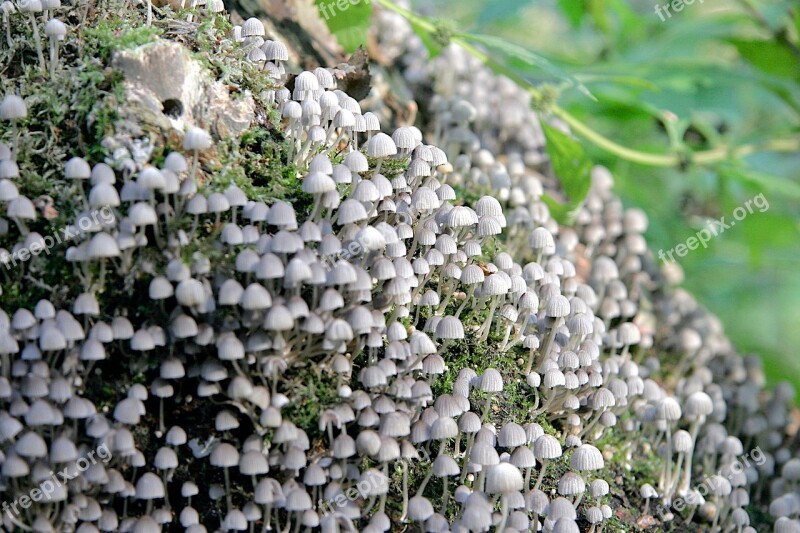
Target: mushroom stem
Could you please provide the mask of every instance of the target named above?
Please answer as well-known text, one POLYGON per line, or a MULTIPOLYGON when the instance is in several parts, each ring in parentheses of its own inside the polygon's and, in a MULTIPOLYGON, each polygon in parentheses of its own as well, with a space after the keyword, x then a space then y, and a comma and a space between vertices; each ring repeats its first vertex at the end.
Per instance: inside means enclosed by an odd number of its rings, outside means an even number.
POLYGON ((587 426, 583 429, 579 435, 580 438, 582 438, 590 432, 598 422, 603 413, 607 410, 606 409, 602 409, 594 415, 587 426))
POLYGON ((57 64, 58 62, 58 47, 56 39, 51 39, 49 44, 50 58, 50 77, 54 79, 57 64))
POLYGON ((460 478, 460 482, 463 484, 466 478, 467 474, 467 467, 472 447, 474 443, 474 433, 470 433, 467 438, 467 442, 465 451, 464 456, 464 460, 460 478))
POLYGON ((499 532, 504 532, 508 516, 508 500, 506 494, 504 493, 501 498, 501 520, 496 531, 499 532))
POLYGON ((684 462, 684 466, 683 477, 678 487, 678 494, 682 494, 688 491, 690 486, 692 469, 693 453, 697 435, 703 422, 703 418, 699 418, 691 423, 690 430, 689 430, 692 440, 692 445, 685 457, 684 462))
POLYGON ((546 471, 549 461, 548 459, 541 459, 541 469, 538 476, 533 490, 537 490, 540 486, 546 471))
POLYGON ((422 496, 427 485, 433 473, 433 469, 431 466, 428 473, 420 485, 416 494, 416 496, 422 496))
POLYGON ((513 326, 513 323, 509 322, 509 323, 506 327, 505 334, 502 342, 500 346, 500 350, 501 352, 505 352, 509 349, 508 343, 511 330, 513 326))
POLYGON ((264 509, 264 514, 263 527, 262 532, 265 533, 272 529, 271 524, 271 520, 272 508, 270 504, 265 504, 264 509))
MULTIPOLYGON (((168 490, 164 490, 164 500, 165 508, 169 510, 171 508, 170 503, 168 497, 168 490)), ((162 472, 162 478, 165 489, 168 486, 167 469, 162 472)))
POLYGON ((224 467, 224 476, 226 491, 226 498, 227 510, 230 514, 232 507, 232 499, 230 485, 229 467, 224 467))
POLYGON ((403 496, 403 500, 400 519, 400 523, 404 521, 406 517, 408 509, 408 466, 407 461, 403 460, 402 462, 403 472, 402 482, 403 496))
POLYGON ((675 472, 671 478, 667 480, 666 492, 665 497, 669 499, 674 493, 678 485, 678 482, 681 476, 682 469, 684 466, 685 452, 678 452, 678 459, 676 463, 676 467, 675 472))
POLYGON ((576 498, 573 505, 575 509, 577 509, 581 502, 584 495, 584 492, 581 492, 576 498))
POLYGON ((556 318, 545 342, 544 346, 540 352, 542 356, 542 360, 540 362, 540 367, 542 362, 546 360, 548 356, 553 343, 555 338, 556 333, 562 319, 560 318, 556 318))
POLYGON ((666 451, 666 455, 664 463, 664 472, 661 481, 661 486, 662 492, 669 485, 671 477, 672 465, 672 450, 671 427, 668 421, 666 429, 666 443, 667 447, 666 451))
POLYGON ((484 485, 485 481, 486 472, 488 468, 484 465, 482 465, 482 467, 479 473, 477 480, 477 490, 483 492, 484 485))
POLYGON ((146 24, 148 27, 151 26, 152 22, 153 15, 152 6, 152 0, 147 0, 147 17, 146 24))
POLYGON ((165 431, 164 416, 164 399, 160 397, 159 402, 159 430, 163 435, 165 431))
POLYGON ((8 15, 4 10, 3 13, 3 23, 5 27, 6 32, 6 36, 7 44, 10 49, 13 45, 10 28, 10 23, 8 15))
POLYGON ((17 123, 17 119, 12 119, 11 122, 13 136, 12 139, 12 155, 15 159, 18 155, 19 143, 19 131, 17 123))
POLYGON ((36 45, 37 53, 40 65, 41 70, 46 72, 47 69, 43 52, 40 36, 38 30, 37 23, 35 19, 34 15, 31 11, 29 14, 30 21, 33 31, 34 40, 36 45))
POLYGON ((489 311, 486 318, 481 326, 480 331, 480 336, 479 338, 481 342, 485 341, 488 337, 492 325, 493 317, 499 301, 499 297, 493 297, 492 300, 489 311))
POLYGON ((533 365, 535 361, 535 350, 532 346, 529 351, 529 355, 528 362, 525 368, 524 373, 526 376, 531 372, 533 365))

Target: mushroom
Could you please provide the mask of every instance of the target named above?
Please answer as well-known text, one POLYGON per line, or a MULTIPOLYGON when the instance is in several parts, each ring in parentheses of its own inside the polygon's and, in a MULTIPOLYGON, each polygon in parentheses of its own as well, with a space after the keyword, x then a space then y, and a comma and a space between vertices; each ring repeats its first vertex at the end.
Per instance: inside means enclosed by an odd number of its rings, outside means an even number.
POLYGON ((20 11, 28 13, 38 57, 40 69, 45 73, 47 69, 43 52, 41 40, 38 29, 38 25, 35 17, 35 13, 43 12, 43 6, 41 0, 29 0, 26 2, 22 2, 19 7, 20 11))
POLYGON ((374 174, 379 174, 384 160, 389 157, 397 154, 397 147, 391 137, 383 133, 377 133, 368 140, 367 145, 367 155, 377 159, 377 164, 374 170, 374 174))
POLYGON ((158 499, 165 498, 165 489, 161 479, 155 473, 147 472, 140 477, 136 484, 135 493, 135 497, 138 499, 146 500, 147 504, 145 513, 148 515, 152 512, 153 500, 158 499))
POLYGON ((18 140, 19 136, 18 121, 27 117, 27 108, 24 100, 19 96, 11 94, 7 94, 0 103, 0 120, 7 120, 11 122, 13 134, 12 148, 11 153, 12 157, 16 158, 18 153, 18 140))
POLYGON ((503 378, 499 371, 493 368, 487 368, 479 378, 476 378, 476 388, 487 394, 486 395, 486 402, 483 409, 481 420, 485 422, 489 414, 492 400, 495 395, 503 391, 503 378))
POLYGON ((210 462, 212 466, 220 467, 224 469, 225 487, 225 493, 228 512, 232 511, 232 495, 230 481, 229 468, 238 466, 240 456, 235 447, 228 443, 220 443, 212 452, 210 458, 210 462))
POLYGON ((11 34, 11 26, 9 16, 10 15, 16 12, 16 8, 14 4, 11 0, 4 0, 0 5, 0 12, 2 12, 3 24, 5 26, 6 34, 6 38, 9 49, 13 47, 13 42, 11 34))
POLYGON ((64 40, 67 32, 67 28, 65 24, 59 20, 54 18, 49 20, 45 25, 44 30, 45 35, 49 38, 50 66, 50 77, 54 79, 58 64, 58 43, 64 40))
POLYGON ((534 441, 533 446, 534 455, 541 463, 540 473, 534 486, 534 490, 539 489, 550 461, 557 458, 561 457, 563 453, 560 443, 552 436, 544 434, 540 436, 534 441))
MULTIPOLYGON (((672 437, 672 423, 680 419, 682 413, 680 405, 676 399, 672 397, 664 397, 656 407, 656 419, 665 423, 666 445, 666 451, 664 463, 664 468, 659 479, 659 486, 662 490, 667 486, 671 479, 672 459, 673 452, 672 437)), ((665 497, 665 503, 669 503, 669 499, 665 497)))
POLYGON ((682 478, 677 490, 678 494, 684 496, 690 489, 694 450, 697 444, 697 438, 700 428, 705 422, 707 417, 713 413, 714 409, 714 404, 710 396, 702 391, 697 391, 689 395, 685 402, 684 416, 690 421, 689 431, 692 441, 692 446, 686 454, 685 461, 686 468, 684 468, 682 478))
POLYGON ((191 127, 184 136, 183 145, 184 150, 193 152, 193 157, 190 175, 190 180, 195 180, 197 170, 199 161, 199 152, 210 148, 212 143, 210 135, 203 129, 196 127, 191 127))
POLYGON ((518 492, 523 489, 523 478, 518 468, 508 463, 500 463, 489 468, 489 472, 487 477, 486 492, 490 494, 500 494, 501 498, 501 519, 496 531, 500 532, 505 531, 505 528, 509 510, 508 503, 508 498, 510 494, 518 492))

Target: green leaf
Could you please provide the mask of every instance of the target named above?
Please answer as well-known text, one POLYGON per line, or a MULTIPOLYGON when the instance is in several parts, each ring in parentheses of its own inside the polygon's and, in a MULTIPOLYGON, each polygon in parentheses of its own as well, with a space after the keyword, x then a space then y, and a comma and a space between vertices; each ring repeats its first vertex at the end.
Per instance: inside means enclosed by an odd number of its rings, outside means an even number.
POLYGON ((772 40, 753 40, 731 39, 728 41, 735 46, 743 58, 759 70, 767 73, 793 79, 798 77, 797 57, 783 44, 772 40))
POLYGON ((783 177, 776 176, 748 168, 743 168, 731 165, 720 165, 719 170, 721 175, 728 178, 752 185, 762 191, 786 198, 796 199, 800 198, 800 184, 783 177))
POLYGON ((560 181, 567 199, 566 203, 561 203, 546 195, 542 198, 550 209, 551 213, 560 224, 571 224, 587 195, 591 185, 591 173, 592 163, 586 156, 580 143, 558 129, 543 122, 542 124, 546 139, 546 145, 551 161, 554 174, 560 181))
POLYGON ((794 8, 793 8, 792 12, 794 23, 795 29, 798 36, 800 36, 800 9, 794 8))
POLYGON ((557 3, 559 8, 564 14, 573 27, 579 27, 586 13, 586 0, 558 0, 557 3))
POLYGON ((611 25, 606 8, 606 4, 605 0, 588 0, 588 8, 594 22, 598 29, 607 35, 611 30, 611 25))
POLYGON ((502 0, 504 1, 487 2, 479 14, 478 17, 482 24, 490 24, 496 22, 508 20, 514 17, 518 16, 519 12, 524 8, 531 5, 531 0, 502 0))
POLYGON ((575 73, 574 77, 585 84, 598 83, 607 83, 655 92, 659 90, 659 86, 651 81, 641 78, 633 76, 609 74, 602 73, 598 74, 585 74, 575 73))
POLYGON ((584 84, 573 76, 541 56, 519 45, 494 36, 488 35, 469 33, 458 34, 465 40, 481 44, 504 54, 523 63, 524 66, 537 68, 556 78, 566 82, 578 89, 592 100, 597 100, 584 84))
POLYGON ((338 42, 347 53, 352 53, 360 46, 366 44, 367 37, 372 11, 371 3, 367 1, 361 1, 355 4, 347 0, 316 0, 315 2, 319 10, 321 18, 326 22, 331 33, 336 37, 338 42))
POLYGON ((430 59, 432 59, 438 56, 441 52, 442 48, 436 41, 431 34, 430 31, 413 18, 408 18, 408 20, 415 32, 420 38, 428 51, 430 59))

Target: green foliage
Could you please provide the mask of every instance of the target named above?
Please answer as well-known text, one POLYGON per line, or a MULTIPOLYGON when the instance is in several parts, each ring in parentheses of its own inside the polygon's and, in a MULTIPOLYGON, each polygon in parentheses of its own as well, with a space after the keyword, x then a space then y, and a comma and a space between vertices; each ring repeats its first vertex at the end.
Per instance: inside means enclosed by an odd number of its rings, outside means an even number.
POLYGON ((316 0, 316 4, 323 19, 327 24, 330 31, 337 39, 342 48, 348 53, 352 53, 360 46, 366 44, 372 11, 371 1, 363 0, 354 3, 349 0, 316 0))
POLYGON ((543 128, 546 137, 548 153, 550 157, 554 173, 562 185, 567 198, 566 203, 561 203, 546 195, 542 198, 547 204, 554 218, 563 224, 571 224, 590 189, 591 183, 591 171, 592 165, 586 156, 580 143, 556 128, 543 122, 543 128))
MULTIPOLYGON (((506 65, 513 70, 530 71, 541 71, 550 77, 576 87, 591 99, 595 99, 589 90, 577 79, 542 56, 514 43, 489 35, 470 33, 461 34, 465 40, 483 45, 496 54, 501 54, 506 65)), ((494 55, 491 60, 496 60, 494 55)))
MULTIPOLYGON (((98 21, 97 26, 86 25, 82 34, 86 44, 87 50, 93 50, 93 58, 106 63, 110 58, 113 51, 133 48, 154 41, 163 31, 157 27, 141 25, 138 21, 120 17, 112 17, 111 19, 98 21)), ((85 57, 91 57, 84 54, 85 57)))

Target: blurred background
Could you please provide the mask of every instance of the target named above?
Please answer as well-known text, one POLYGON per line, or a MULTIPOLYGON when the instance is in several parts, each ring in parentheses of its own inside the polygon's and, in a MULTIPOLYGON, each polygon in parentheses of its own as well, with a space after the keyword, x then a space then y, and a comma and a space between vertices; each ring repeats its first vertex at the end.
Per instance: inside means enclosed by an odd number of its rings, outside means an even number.
MULTIPOLYGON (((414 0, 416 13, 453 21, 458 30, 493 35, 537 53, 584 84, 597 100, 537 69, 506 60, 534 83, 554 83, 560 91, 557 102, 593 129, 629 148, 656 153, 687 147, 693 151, 799 139, 800 123, 800 3, 778 0, 698 0, 658 15, 655 0, 414 0)), ((634 164, 586 142, 582 143, 594 161, 609 166, 616 179, 616 190, 628 207, 639 206, 650 216, 648 236, 652 251, 668 250, 695 234, 709 218, 732 220, 734 209, 762 192, 770 205, 765 213, 757 210, 710 242, 679 260, 685 274, 684 286, 723 320, 727 332, 742 353, 760 353, 770 380, 787 379, 800 386, 800 152, 791 149, 780 152, 759 151, 738 161, 709 166, 689 165, 685 170, 634 164)))

